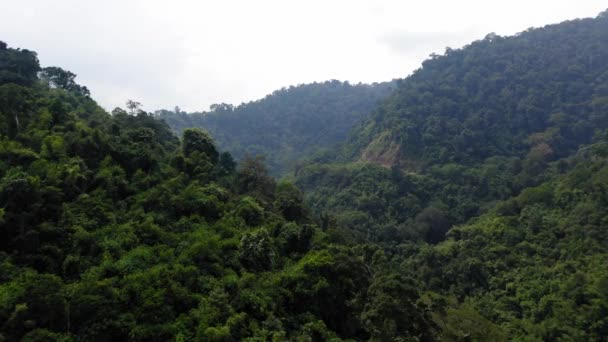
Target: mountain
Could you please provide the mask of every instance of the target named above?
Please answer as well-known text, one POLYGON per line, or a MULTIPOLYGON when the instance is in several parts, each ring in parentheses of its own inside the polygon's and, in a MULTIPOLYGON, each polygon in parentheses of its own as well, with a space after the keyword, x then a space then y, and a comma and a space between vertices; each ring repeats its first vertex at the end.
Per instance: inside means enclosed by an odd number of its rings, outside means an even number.
POLYGON ((608 11, 595 18, 581 19, 529 30, 508 38, 491 34, 458 50, 447 49, 444 55, 433 55, 411 76, 397 82, 397 89, 355 128, 345 144, 296 168, 293 181, 304 191, 306 202, 321 219, 342 228, 343 238, 381 246, 390 261, 414 272, 423 292, 436 301, 459 305, 446 309, 446 316, 439 320, 443 340, 604 340, 608 332, 608 274, 603 266, 607 262, 608 106, 608 11))
POLYGON ((583 144, 589 144, 600 138, 608 125, 608 43, 608 16, 602 14, 596 18, 575 20, 526 31, 511 37, 502 37, 491 34, 458 50, 447 49, 444 55, 434 55, 408 78, 398 81, 396 90, 375 109, 369 118, 358 124, 345 144, 339 149, 321 156, 318 160, 298 167, 295 174, 296 182, 307 194, 310 205, 318 212, 334 212, 338 221, 368 240, 407 238, 416 229, 416 216, 430 210, 441 213, 443 223, 439 231, 445 232, 450 225, 462 223, 492 207, 493 202, 514 196, 527 187, 539 184, 551 177, 544 172, 548 165, 572 154, 583 144))
POLYGON ((291 171, 298 160, 308 156, 320 149, 329 149, 344 141, 355 124, 367 116, 380 100, 387 96, 395 85, 391 82, 372 84, 351 84, 334 80, 321 83, 304 84, 278 90, 260 100, 234 106, 226 104, 213 105, 209 112, 187 114, 177 109, 173 111, 161 110, 155 113, 156 117, 163 120, 179 135, 185 128, 197 127, 205 129, 216 139, 219 147, 229 152, 239 161, 247 155, 254 156, 263 155, 273 175, 282 175, 291 171))
POLYGON ((167 125, 129 103, 130 112, 117 108, 110 115, 96 104, 87 88, 74 82, 77 75, 57 67, 40 68, 36 52, 12 48, 0 41, 0 341, 230 341, 375 339, 410 336, 429 341, 441 332, 411 275, 384 260, 378 247, 339 243, 337 227, 314 221, 303 204, 301 192, 289 182, 275 182, 259 158, 246 158, 237 165, 229 153, 218 151, 212 138, 204 130, 186 129, 178 140, 167 125))
MULTIPOLYGON (((430 291, 452 295, 467 303, 485 317, 503 328, 511 340, 533 340, 544 341, 571 340, 604 341, 608 335, 608 275, 605 266, 608 261, 608 142, 608 135, 602 141, 584 148, 565 160, 572 169, 535 187, 527 188, 518 195, 499 204, 488 213, 464 225, 452 228, 448 233, 448 239, 435 246, 402 246, 409 256, 404 263, 419 272, 419 277, 430 291)), ((455 326, 467 324, 465 320, 453 322, 455 326)))
POLYGON ((605 15, 594 19, 575 20, 538 29, 531 29, 511 37, 503 37, 492 34, 461 49, 447 49, 443 55, 434 55, 409 77, 399 82, 396 91, 375 110, 372 116, 353 133, 349 151, 355 159, 389 166, 395 164, 402 168, 417 171, 434 164, 456 163, 467 165, 477 164, 493 156, 520 157, 530 153, 546 154, 548 158, 554 159, 572 154, 580 144, 590 142, 594 132, 607 126, 606 110, 608 103, 608 47, 605 43, 608 39, 608 20, 605 15))
MULTIPOLYGON (((430 59, 410 77, 397 82, 396 89, 357 124, 342 145, 309 155, 294 167, 294 174, 277 182, 259 157, 234 158, 217 146, 212 135, 198 128, 184 128, 177 138, 161 116, 187 120, 193 117, 180 112, 145 113, 133 102, 108 114, 96 104, 87 88, 77 83, 75 74, 58 67, 41 68, 35 52, 0 43, 0 341, 439 341, 604 341, 608 333, 608 103, 608 11, 597 17, 532 29, 512 37, 492 36, 430 59)), ((332 82, 280 91, 304 109, 312 98, 290 92, 336 87, 336 95, 351 92, 350 85, 332 82)), ((238 111, 228 105, 219 105, 203 116, 222 121, 238 111)), ((268 121, 259 126, 279 135, 299 127, 268 121)), ((319 91, 318 97, 341 108, 346 98, 331 99, 330 91, 319 91)), ((284 99, 273 95, 245 107, 284 99)), ((313 101, 310 108, 326 108, 313 101)), ((379 85, 358 88, 367 91, 379 85)))

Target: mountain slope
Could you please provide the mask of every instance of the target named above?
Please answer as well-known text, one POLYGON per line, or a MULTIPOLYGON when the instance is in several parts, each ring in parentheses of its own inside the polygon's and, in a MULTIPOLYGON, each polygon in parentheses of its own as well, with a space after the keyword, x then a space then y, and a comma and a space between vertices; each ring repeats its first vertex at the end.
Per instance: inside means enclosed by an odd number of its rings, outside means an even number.
POLYGON ((503 327, 511 339, 553 341, 560 340, 603 341, 608 333, 608 273, 605 266, 608 262, 608 144, 604 141, 584 148, 567 162, 572 165, 572 170, 536 187, 526 189, 520 195, 501 203, 489 213, 465 225, 453 228, 449 231, 447 240, 436 246, 423 246, 406 261, 410 267, 419 271, 420 279, 433 291, 449 293, 464 299, 484 316, 503 327))
POLYGON ((10 48, 0 41, 0 341, 140 341, 331 340, 410 336, 429 341, 440 332, 411 275, 388 263, 371 260, 378 247, 334 244, 335 227, 326 224, 322 230, 310 217, 298 189, 288 182, 274 182, 259 159, 246 159, 237 166, 229 153, 220 153, 208 133, 187 128, 179 141, 165 124, 146 112, 115 109, 111 115, 102 110, 90 97, 88 90, 75 82, 75 74, 55 67, 41 69, 35 52, 10 48))
POLYGON ((431 211, 441 212, 443 232, 450 224, 461 223, 491 207, 494 201, 511 197, 527 187, 539 184, 551 176, 544 172, 549 163, 572 154, 580 145, 594 142, 608 126, 608 17, 604 13, 596 18, 576 20, 527 31, 512 37, 490 35, 459 50, 449 50, 424 62, 422 68, 406 79, 399 81, 396 91, 382 102, 369 119, 362 122, 353 132, 349 141, 338 150, 297 169, 295 174, 296 182, 307 194, 310 205, 318 211, 338 212, 338 221, 366 239, 396 239, 396 235, 409 236, 422 225, 415 218, 431 211))
POLYGON ((220 148, 233 154, 237 159, 241 159, 246 155, 264 155, 272 173, 278 175, 291 171, 296 161, 313 153, 318 149, 329 148, 345 140, 353 125, 366 117, 379 101, 389 94, 394 85, 390 82, 370 85, 364 84, 352 85, 346 82, 328 81, 326 82, 294 86, 276 91, 260 100, 242 104, 236 107, 226 104, 214 105, 211 112, 186 114, 182 112, 178 113, 164 110, 155 112, 158 118, 164 120, 179 134, 184 129, 190 127, 204 128, 214 136, 220 148))
POLYGON ((398 83, 397 90, 376 109, 371 117, 353 133, 348 151, 354 159, 418 170, 432 164, 454 162, 468 165, 481 162, 491 156, 523 156, 529 152, 546 154, 550 158, 562 157, 574 152, 579 144, 590 142, 595 130, 605 128, 608 124, 608 44, 608 19, 604 14, 592 19, 581 19, 529 30, 511 37, 502 37, 492 34, 461 49, 447 49, 444 55, 436 55, 423 63, 421 69, 398 83))
POLYGON ((399 81, 396 91, 380 104, 371 117, 356 128, 349 141, 336 151, 295 169, 295 183, 305 190, 307 202, 325 221, 337 223, 362 241, 376 241, 395 262, 414 272, 431 298, 437 294, 458 307, 448 307, 438 324, 443 330, 443 340, 604 340, 608 332, 608 275, 604 266, 608 260, 607 144, 608 120, 608 11, 593 19, 576 20, 527 31, 510 38, 490 35, 459 50, 450 50, 423 63, 423 67, 406 79, 399 81))
MULTIPOLYGON (((245 158, 237 164, 229 153, 219 151, 211 135, 199 129, 184 129, 179 140, 164 122, 141 110, 104 112, 91 98, 88 89, 75 83, 75 75, 58 67, 40 68, 35 52, 10 48, 0 41, 0 340, 49 341, 235 341, 325 341, 602 340, 608 335, 608 142, 605 60, 593 61, 606 52, 606 12, 595 19, 578 20, 526 32, 511 38, 492 37, 433 59, 411 77, 402 81, 396 94, 382 102, 371 119, 363 121, 348 144, 335 151, 315 155, 308 164, 297 165, 294 182, 310 192, 303 193, 289 181, 275 182, 259 158, 245 158)), ((216 119, 236 110, 220 104, 216 119)), ((292 101, 307 101, 307 97, 293 96, 292 101)))

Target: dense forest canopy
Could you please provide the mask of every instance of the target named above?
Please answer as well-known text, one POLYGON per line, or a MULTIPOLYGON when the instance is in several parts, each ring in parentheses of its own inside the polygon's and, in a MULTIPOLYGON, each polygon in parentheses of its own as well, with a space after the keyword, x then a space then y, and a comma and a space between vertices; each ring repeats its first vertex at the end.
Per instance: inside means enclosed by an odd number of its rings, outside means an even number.
MULTIPOLYGON (((606 336, 607 299, 605 289, 606 241, 607 226, 604 193, 608 181, 605 164, 608 115, 608 18, 603 13, 596 18, 577 20, 526 31, 509 38, 491 34, 458 50, 447 49, 444 55, 433 55, 411 76, 397 82, 397 89, 374 110, 370 118, 361 122, 340 149, 320 155, 295 169, 295 183, 305 191, 307 204, 324 219, 336 224, 358 241, 375 241, 419 274, 417 278, 430 292, 452 296, 503 328, 509 338, 526 338, 551 341, 560 339, 600 340, 606 336)), ((465 320, 457 323, 460 328, 468 324, 465 320)))
POLYGON ((608 22, 604 15, 594 19, 581 19, 529 30, 508 38, 491 34, 460 49, 447 49, 443 55, 434 55, 423 63, 421 68, 411 76, 399 82, 396 91, 375 110, 371 118, 365 121, 352 135, 351 143, 346 152, 362 160, 391 165, 395 164, 411 170, 419 170, 434 164, 456 163, 468 165, 476 164, 494 156, 521 156, 531 153, 543 155, 551 160, 572 154, 580 144, 590 142, 595 132, 607 126, 606 116, 608 93, 608 22))
POLYGON ((309 201, 316 209, 335 212, 340 221, 356 230, 365 230, 366 238, 382 235, 390 231, 391 240, 395 239, 395 227, 402 227, 405 235, 409 235, 416 216, 431 208, 438 209, 450 223, 462 223, 489 208, 493 202, 518 194, 524 188, 538 184, 547 179, 544 171, 549 164, 572 154, 581 146, 601 139, 608 124, 608 43, 608 20, 604 15, 594 19, 576 20, 526 31, 511 37, 502 37, 491 34, 458 50, 447 49, 444 55, 431 56, 412 76, 397 82, 397 89, 376 108, 370 118, 360 123, 340 150, 319 156, 318 161, 296 168, 296 182, 308 195, 309 201))
POLYGON ((231 153, 238 160, 243 159, 246 155, 253 156, 263 155, 272 174, 283 175, 291 171, 298 160, 308 156, 320 149, 330 149, 345 139, 353 126, 368 115, 380 100, 387 96, 395 85, 391 82, 375 84, 351 84, 334 80, 325 82, 293 86, 276 91, 262 99, 237 106, 226 104, 214 104, 209 112, 186 113, 177 108, 172 111, 164 110, 156 111, 154 116, 165 121, 178 135, 186 128, 196 127, 205 129, 216 139, 219 147, 231 153))
POLYGON ((608 18, 605 12, 592 19, 575 20, 506 37, 490 35, 461 49, 430 57, 412 76, 399 81, 390 96, 392 83, 369 86, 330 82, 289 88, 237 108, 218 104, 212 112, 190 115, 177 110, 146 113, 135 100, 107 114, 93 99, 88 89, 76 82, 76 75, 59 67, 41 67, 36 52, 13 48, 0 41, 0 341, 360 341, 568 341, 603 341, 608 335, 608 149, 608 18), (288 170, 295 165, 293 176, 278 180, 270 175, 288 170), (245 156, 265 151, 273 169, 266 167, 263 157, 245 156), (275 134, 265 146, 260 139, 263 130, 275 134), (233 158, 229 146, 242 153, 233 158), (330 131, 332 121, 344 124, 330 131), (194 121, 205 120, 204 131, 194 121), (326 151, 310 154, 321 146, 326 151))
POLYGON ((365 339, 407 335, 430 341, 440 331, 429 312, 431 303, 422 301, 422 294, 409 272, 393 272, 399 267, 377 258, 383 254, 379 247, 336 243, 339 234, 333 225, 318 226, 303 203, 303 195, 291 182, 275 182, 259 158, 246 158, 237 164, 229 153, 219 151, 212 137, 202 130, 185 129, 180 140, 174 136, 167 125, 129 101, 128 111, 118 108, 107 114, 90 98, 88 90, 75 82, 75 74, 57 67, 40 68, 36 53, 0 45, 0 258, 0 341, 136 341, 337 340, 341 338, 365 339))

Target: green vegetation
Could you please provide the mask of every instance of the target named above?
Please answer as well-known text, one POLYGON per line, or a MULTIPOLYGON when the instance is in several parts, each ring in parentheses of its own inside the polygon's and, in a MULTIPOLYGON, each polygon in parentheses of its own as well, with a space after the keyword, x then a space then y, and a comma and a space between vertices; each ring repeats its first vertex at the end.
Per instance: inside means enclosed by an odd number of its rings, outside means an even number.
POLYGON ((176 107, 173 111, 161 110, 156 112, 155 117, 164 120, 178 135, 186 128, 204 128, 217 140, 218 146, 234 155, 236 159, 241 160, 246 156, 264 155, 271 174, 283 175, 291 171, 298 160, 308 156, 320 149, 330 149, 345 140, 353 126, 368 115, 381 99, 387 96, 394 87, 394 83, 390 82, 375 84, 352 84, 334 81, 293 86, 276 91, 260 100, 242 104, 236 107, 228 104, 213 104, 209 112, 187 114, 176 107))
POLYGON ((608 335, 608 32, 607 12, 593 19, 575 20, 507 37, 492 36, 426 61, 366 118, 361 108, 370 108, 390 89, 390 84, 367 86, 330 82, 284 89, 259 101, 239 106, 216 105, 210 113, 188 115, 179 111, 146 114, 135 101, 106 114, 91 98, 87 88, 74 82, 77 75, 57 67, 40 68, 35 52, 10 48, 0 41, 0 341, 287 341, 508 341, 603 341, 608 335), (294 166, 294 175, 278 181, 271 177, 294 166), (272 173, 262 158, 245 154, 269 153, 272 173), (327 148, 341 141, 354 124, 350 137, 340 147, 327 148), (180 135, 178 139, 159 117, 169 122, 180 135), (344 125, 326 132, 332 122, 344 125))
POLYGON ((300 191, 290 183, 274 181, 259 158, 247 158, 237 165, 228 153, 219 153, 211 136, 197 129, 186 129, 179 141, 163 122, 138 109, 137 103, 129 102, 129 112, 118 108, 108 115, 90 98, 87 89, 75 83, 75 75, 56 67, 40 69, 35 52, 8 48, 4 43, 0 44, 0 156, 0 341, 107 341, 124 340, 147 341, 325 340, 347 338, 358 340, 403 334, 431 339, 438 331, 412 277, 406 272, 394 272, 397 266, 378 261, 378 247, 335 244, 333 235, 339 235, 333 226, 319 227, 309 216, 300 191))
POLYGON ((589 147, 567 161, 573 165, 572 170, 536 187, 526 189, 520 195, 499 204, 489 213, 465 225, 452 228, 448 233, 448 239, 437 246, 416 246, 407 261, 408 268, 417 269, 420 280, 432 291, 454 295, 467 303, 488 319, 502 326, 512 339, 553 341, 560 340, 604 340, 608 334, 608 271, 605 266, 608 262, 608 143, 604 142, 589 147))
MULTIPOLYGON (((377 107, 369 119, 358 125, 347 142, 339 150, 313 157, 309 163, 295 169, 295 182, 307 195, 308 201, 316 211, 333 214, 339 224, 356 231, 365 230, 359 236, 367 240, 403 241, 419 230, 425 230, 416 218, 432 209, 451 224, 461 224, 491 208, 496 202, 518 194, 525 188, 537 185, 551 178, 556 170, 563 172, 567 165, 558 161, 575 153, 580 145, 599 141, 608 125, 608 44, 608 17, 601 15, 593 19, 576 20, 526 31, 512 37, 490 35, 459 50, 448 49, 444 55, 435 55, 410 77, 397 82, 397 89, 377 107)), ((436 242, 437 237, 428 237, 427 242, 436 242)))
POLYGON ((607 108, 608 46, 604 43, 608 38, 608 18, 599 17, 595 19, 575 20, 538 29, 531 29, 511 37, 503 37, 491 34, 458 50, 449 49, 442 55, 432 55, 412 76, 398 82, 397 90, 377 108, 371 117, 354 132, 350 144, 345 149, 346 155, 372 162, 384 162, 410 170, 418 171, 435 164, 455 163, 473 166, 493 156, 521 157, 528 154, 553 159, 573 154, 580 144, 590 142, 595 130, 608 126, 605 115, 607 108))
POLYGON ((348 239, 379 244, 391 259, 414 273, 424 293, 441 294, 449 307, 439 322, 444 339, 503 340, 605 340, 608 302, 604 292, 608 218, 605 200, 608 120, 608 18, 605 14, 593 19, 577 20, 524 32, 513 37, 490 35, 459 50, 447 50, 443 56, 434 56, 411 76, 398 82, 397 90, 377 107, 370 119, 362 122, 338 151, 317 155, 295 169, 295 184, 305 191, 306 202, 320 218, 350 233, 348 239))

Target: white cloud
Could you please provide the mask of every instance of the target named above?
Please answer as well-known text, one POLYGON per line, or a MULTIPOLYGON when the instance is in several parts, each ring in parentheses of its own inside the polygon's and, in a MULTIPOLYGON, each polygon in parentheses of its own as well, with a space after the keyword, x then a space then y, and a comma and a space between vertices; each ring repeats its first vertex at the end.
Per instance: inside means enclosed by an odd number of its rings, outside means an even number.
POLYGON ((223 102, 238 103, 255 99, 283 86, 335 78, 355 82, 383 81, 405 76, 418 67, 424 58, 433 52, 442 52, 446 45, 455 48, 493 32, 504 35, 572 18, 594 16, 606 8, 603 0, 483 1, 449 1, 445 0, 407 1, 389 0, 371 1, 353 0, 263 1, 206 1, 108 0, 101 2, 69 0, 19 0, 0 3, 0 39, 12 46, 36 50, 43 65, 57 65, 77 73, 79 82, 89 87, 97 100, 108 109, 121 105, 129 98, 142 102, 148 110, 177 105, 190 111, 205 109, 212 103, 223 102))

